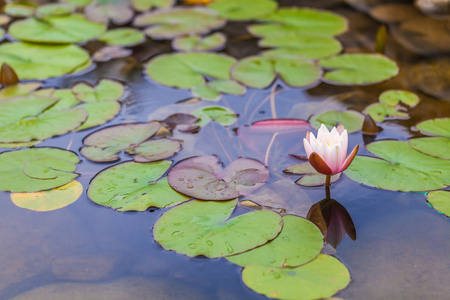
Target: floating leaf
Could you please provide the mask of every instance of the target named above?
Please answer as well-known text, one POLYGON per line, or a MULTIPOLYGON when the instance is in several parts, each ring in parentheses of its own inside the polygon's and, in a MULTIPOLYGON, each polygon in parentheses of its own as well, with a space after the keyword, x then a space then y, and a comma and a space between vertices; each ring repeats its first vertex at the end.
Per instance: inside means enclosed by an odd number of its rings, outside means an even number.
POLYGON ((202 84, 192 87, 191 91, 194 97, 203 98, 201 99, 212 101, 216 101, 220 100, 221 93, 225 93, 238 95, 242 95, 246 93, 246 88, 238 83, 232 80, 214 80, 207 83, 202 84))
POLYGON ((450 217, 450 191, 432 191, 434 192, 429 192, 427 195, 427 200, 435 209, 444 214, 448 217, 450 217))
POLYGON ((173 188, 179 192, 197 199, 208 200, 227 200, 235 198, 239 196, 249 194, 264 184, 269 179, 270 175, 268 169, 260 162, 252 159, 240 158, 231 163, 227 168, 223 169, 221 164, 216 156, 199 156, 180 161, 171 169, 168 176, 169 184, 173 188))
POLYGON ((261 265, 271 267, 276 267, 280 268, 289 266, 289 267, 302 265, 312 260, 318 256, 323 247, 323 237, 319 228, 308 220, 292 215, 287 215, 283 217, 283 228, 279 235, 273 240, 264 245, 249 251, 240 254, 227 257, 228 260, 243 267, 247 265, 261 265))
POLYGON ((116 46, 106 46, 94 53, 93 57, 92 57, 94 61, 101 62, 105 62, 111 60, 111 59, 120 58, 126 57, 132 54, 132 50, 116 46))
POLYGON ((384 103, 374 103, 365 108, 364 113, 368 114, 377 122, 382 122, 387 118, 407 118, 409 114, 405 112, 401 107, 397 106, 393 107, 384 103))
POLYGON ((79 83, 72 87, 72 91, 76 94, 76 96, 80 101, 87 102, 115 101, 119 100, 123 97, 125 93, 125 89, 123 85, 119 82, 114 80, 107 79, 103 79, 94 87, 93 87, 85 83, 79 83))
POLYGON ((165 138, 145 142, 134 148, 132 152, 129 151, 127 152, 139 154, 134 157, 134 161, 139 162, 151 162, 160 160, 168 158, 178 153, 181 148, 181 142, 177 140, 169 139, 165 138))
POLYGON ((59 187, 50 190, 38 192, 30 193, 11 193, 11 199, 16 206, 24 208, 35 211, 51 211, 65 207, 76 201, 81 195, 83 191, 83 186, 79 182, 74 180, 69 183, 59 187))
POLYGON ((111 21, 113 23, 117 25, 123 25, 131 21, 135 13, 128 7, 123 5, 117 4, 105 4, 107 5, 94 6, 90 6, 85 9, 85 14, 88 19, 95 22, 107 24, 111 21))
POLYGON ((304 34, 313 34, 325 36, 333 36, 341 34, 347 30, 347 20, 342 16, 328 11, 324 11, 307 8, 300 8, 293 7, 289 8, 281 8, 275 13, 263 19, 262 20, 273 24, 253 25, 248 27, 249 31, 256 36, 261 36, 265 37, 282 35, 295 33, 304 34))
POLYGON ((105 31, 106 27, 102 24, 96 23, 88 20, 81 14, 73 14, 66 16, 57 16, 47 17, 40 19, 34 18, 30 18, 13 22, 9 28, 9 33, 13 38, 29 42, 46 43, 76 43, 90 40, 98 36, 105 31))
POLYGON ((0 63, 7 63, 13 67, 19 77, 24 80, 31 79, 45 79, 59 76, 77 71, 81 71, 78 67, 88 68, 90 59, 89 55, 85 50, 75 45, 48 45, 25 43, 16 42, 14 43, 5 43, 0 46, 0 63))
POLYGON ((384 56, 379 54, 344 54, 318 61, 320 66, 331 70, 325 73, 323 78, 327 83, 339 85, 365 85, 377 83, 391 78, 397 75, 399 71, 398 67, 395 62, 384 56))
POLYGON ((130 0, 131 4, 135 10, 140 11, 144 11, 148 10, 152 8, 166 8, 171 6, 174 4, 174 0, 130 0))
POLYGON ((317 82, 320 78, 322 74, 321 70, 311 62, 295 55, 280 55, 272 56, 267 55, 265 56, 250 56, 239 61, 233 68, 231 73, 233 78, 247 86, 254 88, 267 88, 274 80, 278 74, 288 85, 295 87, 301 87, 311 85, 317 82))
POLYGON ((80 149, 80 153, 87 158, 92 161, 97 162, 111 162, 119 160, 119 156, 117 154, 123 149, 119 148, 115 148, 111 147, 107 148, 100 148, 92 146, 85 146, 80 149))
POLYGON ((78 156, 72 152, 55 148, 33 148, 7 152, 0 153, 0 190, 4 191, 19 192, 34 192, 51 189, 69 183, 79 175, 73 172, 77 169, 75 165, 79 162, 78 156), (24 173, 24 168, 26 168, 27 172, 33 175, 33 178, 24 173))
POLYGON ((108 44, 108 45, 121 46, 134 46, 139 44, 145 41, 146 39, 145 35, 140 31, 136 29, 132 28, 119 28, 115 29, 112 29, 106 32, 99 37, 99 40, 108 44))
POLYGON ((202 255, 213 258, 227 256, 240 253, 259 246, 276 237, 282 228, 282 217, 276 213, 266 210, 253 211, 228 220, 236 205, 237 200, 233 200, 221 202, 193 200, 175 207, 163 214, 155 224, 153 232, 155 240, 166 250, 173 250, 191 257, 202 255))
POLYGON ((25 17, 32 16, 34 13, 36 9, 37 5, 36 3, 28 2, 22 2, 18 3, 10 2, 12 3, 7 3, 3 8, 4 13, 10 16, 15 17, 25 17))
POLYGON ((86 6, 92 2, 94 0, 61 0, 61 1, 66 3, 71 4, 78 7, 82 7, 86 6))
POLYGON ((342 124, 349 133, 355 132, 361 130, 364 119, 364 115, 356 111, 349 110, 341 112, 342 111, 331 110, 333 111, 327 111, 323 113, 315 115, 310 119, 310 125, 316 129, 320 128, 321 124, 325 124, 330 131, 331 128, 342 124))
POLYGON ((367 146, 368 150, 382 158, 382 159, 364 156, 356 156, 352 163, 344 173, 353 180, 371 186, 394 191, 426 191, 444 188, 450 184, 450 177, 449 172, 444 171, 450 169, 450 161, 429 156, 416 151, 409 146, 408 142, 400 141, 380 141, 372 143, 367 146))
POLYGON ((188 52, 191 51, 210 51, 219 49, 223 47, 226 41, 225 35, 219 32, 212 34, 208 36, 203 37, 199 35, 193 35, 182 37, 177 38, 172 41, 172 46, 175 50, 188 52))
POLYGON ((221 97, 221 94, 216 90, 208 85, 207 83, 203 83, 195 86, 191 89, 191 92, 194 97, 200 98, 204 100, 213 101, 219 101, 221 97))
POLYGON ((269 0, 248 0, 244 1, 238 0, 222 0, 220 1, 215 1, 210 3, 208 7, 218 12, 220 16, 230 20, 238 21, 249 20, 260 18, 268 15, 272 13, 277 9, 278 5, 277 1, 269 0))
POLYGON ((320 254, 316 259, 309 263, 299 267, 293 268, 277 268, 255 265, 249 265, 244 268, 242 275, 244 283, 251 289, 258 293, 266 295, 268 297, 278 299, 294 299, 303 300, 328 298, 346 287, 350 281, 350 274, 347 268, 337 259, 331 256, 320 254))
POLYGON ((144 211, 150 207, 158 207, 162 208, 174 205, 188 200, 189 198, 174 191, 168 184, 166 178, 160 179, 171 165, 171 161, 158 161, 160 162, 144 163, 126 162, 115 165, 102 171, 94 177, 87 191, 88 197, 94 202, 100 205, 110 207, 119 211, 144 211))
POLYGON ((450 138, 442 137, 426 137, 424 138, 419 138, 409 139, 409 143, 411 147, 420 152, 431 156, 440 158, 450 160, 450 138))
POLYGON ((380 102, 393 107, 397 106, 400 103, 412 107, 416 106, 419 103, 420 99, 417 95, 411 92, 400 90, 389 90, 382 93, 379 98, 380 98, 380 102))
POLYGON ((218 16, 216 11, 201 7, 187 8, 178 7, 173 9, 161 10, 147 13, 137 16, 134 21, 134 26, 143 27, 141 26, 153 25, 145 30, 145 33, 153 39, 170 39, 186 35, 199 34, 206 34, 210 31, 223 26, 226 22, 226 20, 218 16))
POLYGON ((104 101, 100 102, 84 103, 78 107, 83 109, 88 113, 88 117, 85 122, 84 122, 77 128, 77 132, 78 131, 94 127, 103 124, 108 121, 112 119, 119 113, 121 106, 118 102, 112 101, 104 101))
POLYGON ((200 120, 199 119, 199 118, 190 114, 180 113, 176 113, 169 116, 163 121, 162 120, 162 124, 170 130, 173 130, 179 126, 197 127, 199 126, 193 126, 193 124, 200 120))
POLYGON ((42 18, 42 17, 57 16, 62 16, 71 14, 74 10, 74 6, 66 4, 60 3, 52 3, 48 4, 45 4, 38 7, 36 11, 36 15, 42 18))
POLYGON ((164 85, 174 87, 188 89, 205 82, 204 76, 212 77, 218 79, 230 79, 229 70, 235 62, 234 58, 228 56, 211 53, 176 53, 174 54, 168 54, 160 55, 150 61, 146 67, 146 71, 149 77, 153 80, 164 85))
POLYGON ((422 133, 431 135, 435 135, 450 138, 450 118, 436 118, 438 119, 433 119, 421 122, 416 126, 422 133))
POLYGON ((232 110, 225 107, 219 106, 208 106, 195 109, 191 114, 199 119, 194 125, 198 126, 203 127, 213 120, 214 121, 224 126, 229 126, 235 123, 237 119, 237 114, 232 110))
MULTIPOLYGON (((303 163, 297 164, 290 166, 282 172, 291 174, 302 175, 295 183, 302 186, 324 186, 326 179, 326 175, 319 174, 311 165, 308 161, 303 163)), ((331 182, 335 182, 340 179, 342 173, 341 173, 331 176, 331 182)))
POLYGON ((76 98, 74 93, 69 89, 59 89, 55 91, 54 91, 52 95, 53 98, 59 98, 59 101, 58 101, 49 108, 45 111, 47 112, 52 111, 57 111, 59 110, 71 108, 75 106, 81 102, 76 98))
POLYGON ((4 87, 0 90, 0 100, 4 100, 10 98, 29 95, 32 92, 36 90, 43 85, 42 84, 41 82, 28 82, 26 83, 19 83, 17 84, 4 87))

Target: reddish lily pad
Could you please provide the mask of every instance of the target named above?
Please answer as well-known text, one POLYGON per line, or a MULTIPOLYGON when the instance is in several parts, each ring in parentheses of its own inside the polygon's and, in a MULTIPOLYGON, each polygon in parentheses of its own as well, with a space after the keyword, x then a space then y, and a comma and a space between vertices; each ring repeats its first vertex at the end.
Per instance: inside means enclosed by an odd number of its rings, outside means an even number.
POLYGON ((243 158, 238 159, 231 163, 227 168, 223 169, 221 164, 216 156, 200 156, 186 159, 176 164, 170 171, 168 176, 169 184, 177 191, 195 198, 205 200, 227 200, 235 198, 239 196, 249 194, 264 184, 269 179, 270 175, 268 169, 262 164, 256 160, 243 158))

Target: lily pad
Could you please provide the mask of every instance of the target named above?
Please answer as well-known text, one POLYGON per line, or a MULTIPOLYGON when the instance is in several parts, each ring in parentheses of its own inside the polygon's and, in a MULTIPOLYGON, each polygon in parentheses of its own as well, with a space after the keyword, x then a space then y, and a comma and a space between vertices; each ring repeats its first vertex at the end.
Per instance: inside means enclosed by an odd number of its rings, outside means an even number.
POLYGON ((350 274, 347 268, 337 259, 331 256, 320 254, 316 259, 309 263, 299 267, 293 268, 277 268, 255 265, 249 265, 245 267, 242 273, 243 281, 248 287, 256 292, 271 298, 280 299, 296 299, 300 300, 319 299, 330 297, 347 286, 350 281, 350 274))
POLYGON ((180 151, 181 147, 181 142, 177 140, 164 138, 165 139, 160 139, 148 141, 143 143, 138 146, 127 152, 134 154, 138 154, 133 158, 135 162, 151 162, 160 160, 165 159, 171 157, 180 151))
POLYGON ((88 5, 94 0, 60 0, 65 3, 71 4, 78 7, 83 7, 88 5))
POLYGON ((59 89, 55 91, 54 91, 52 95, 53 98, 59 98, 59 100, 49 108, 46 111, 46 112, 59 110, 71 108, 75 106, 80 103, 80 102, 72 91, 71 89, 59 89))
POLYGON ((28 95, 42 86, 42 82, 29 82, 25 83, 19 83, 12 85, 3 87, 0 91, 0 100, 4 100, 10 98, 24 96, 28 95))
POLYGON ((379 98, 380 98, 380 102, 390 106, 394 107, 401 103, 402 104, 412 107, 416 106, 419 103, 420 99, 415 93, 410 92, 402 90, 389 90, 382 93, 379 98))
POLYGON ((46 4, 39 6, 36 10, 36 15, 39 17, 60 16, 68 15, 72 13, 74 10, 74 6, 68 4, 60 3, 48 3, 50 4, 46 4))
POLYGON ((175 207, 163 214, 155 224, 153 232, 155 240, 166 250, 173 250, 191 257, 202 255, 213 258, 227 256, 240 253, 259 246, 276 237, 281 230, 283 222, 281 216, 271 211, 265 210, 253 211, 228 220, 236 205, 237 200, 233 200, 221 202, 193 200, 175 207))
POLYGON ((12 3, 7 3, 3 8, 4 13, 10 16, 15 17, 28 17, 33 15, 37 7, 37 3, 28 2, 24 2, 18 3, 10 2, 12 3))
POLYGON ((136 29, 132 28, 118 28, 116 29, 112 29, 106 32, 99 37, 99 40, 108 44, 108 45, 119 46, 134 46, 140 44, 146 40, 145 34, 140 31, 136 29))
POLYGON ((81 14, 73 14, 66 16, 57 16, 47 17, 40 19, 34 18, 30 18, 13 22, 10 26, 8 32, 13 38, 29 42, 42 43, 77 43, 87 41, 97 37, 104 32, 106 28, 105 25, 93 22, 88 20, 81 14))
POLYGON ((338 35, 346 31, 348 26, 347 21, 343 16, 328 11, 324 11, 308 8, 299 8, 293 7, 289 8, 281 8, 275 13, 260 20, 270 24, 254 25, 247 27, 251 33, 257 36, 261 36, 265 37, 282 35, 295 33, 304 34, 312 34, 326 36, 333 36, 338 35))
POLYGON ((202 84, 195 86, 191 89, 193 96, 206 100, 213 101, 219 101, 221 97, 221 93, 225 93, 238 95, 242 95, 246 93, 246 88, 238 83, 232 80, 215 80, 207 83, 202 84))
POLYGON ((411 148, 407 142, 403 141, 379 141, 368 145, 366 149, 383 159, 364 156, 356 156, 352 163, 344 173, 352 179, 363 184, 388 190, 409 192, 410 191, 426 191, 440 189, 444 188, 450 184, 450 174, 444 170, 450 170, 450 161, 436 158, 421 153, 411 148))
MULTIPOLYGON (((303 163, 297 164, 290 166, 285 170, 283 171, 284 173, 302 175, 295 183, 302 186, 323 186, 326 180, 326 176, 319 173, 313 168, 309 162, 305 162, 303 163)), ((341 173, 331 176, 331 182, 335 182, 340 179, 342 173, 341 173)))
POLYGON ((99 102, 86 103, 79 106, 79 108, 84 109, 88 114, 87 118, 76 130, 78 131, 83 130, 104 124, 106 122, 114 118, 120 111, 121 107, 120 103, 113 101, 105 101, 99 102))
POLYGON ((322 74, 322 70, 311 62, 298 56, 292 55, 279 55, 273 56, 266 55, 264 56, 250 56, 239 61, 233 68, 231 73, 233 78, 238 81, 249 87, 256 88, 267 88, 274 80, 278 74, 288 85, 295 87, 304 87, 318 82, 322 74))
POLYGON ((427 200, 435 209, 444 214, 448 217, 450 217, 450 191, 432 191, 434 192, 429 192, 427 195, 427 200))
POLYGON ((6 63, 12 66, 19 77, 24 80, 31 79, 45 79, 59 76, 77 71, 80 71, 79 67, 88 68, 90 59, 89 54, 81 48, 75 45, 48 45, 25 43, 16 42, 14 43, 5 43, 0 46, 0 63, 6 63))
POLYGON ((0 190, 4 191, 19 192, 34 192, 51 189, 64 185, 70 182, 79 175, 73 172, 77 169, 75 165, 79 162, 78 156, 72 152, 55 148, 33 148, 0 153, 0 190), (32 177, 28 176, 23 170, 27 166, 27 172, 33 175, 32 177))
POLYGON ((132 50, 124 48, 117 46, 106 46, 94 53, 93 57, 92 57, 94 61, 100 62, 104 62, 117 58, 121 58, 126 57, 132 54, 132 50))
POLYGON ((408 117, 408 113, 404 111, 401 107, 397 106, 391 106, 384 103, 374 103, 365 108, 364 112, 369 115, 377 122, 382 122, 387 118, 393 119, 398 118, 406 118, 408 117))
POLYGON ((333 127, 340 125, 344 125, 345 129, 350 133, 352 133, 361 130, 364 120, 364 115, 356 111, 349 110, 343 111, 331 110, 333 111, 327 111, 323 113, 311 117, 310 122, 311 126, 316 129, 320 128, 321 124, 325 124, 329 131, 333 127))
POLYGON ((235 123, 237 119, 237 114, 232 110, 225 107, 219 106, 205 106, 207 107, 202 107, 195 110, 190 113, 199 119, 194 125, 198 126, 203 127, 209 123, 209 122, 214 121, 224 126, 229 126, 235 123))
POLYGON ((267 167, 258 161, 252 159, 240 158, 231 163, 227 168, 223 169, 219 159, 215 156, 200 156, 186 159, 179 162, 171 169, 168 175, 169 184, 177 191, 197 199, 206 200, 227 200, 235 198, 239 196, 249 194, 261 186, 269 179, 270 175, 267 167))
POLYGON ((450 138, 442 137, 426 137, 422 138, 418 138, 410 139, 409 143, 412 148, 422 153, 435 157, 450 160, 450 138))
POLYGON ((433 119, 421 122, 416 126, 422 133, 430 135, 435 135, 450 138, 450 118, 436 118, 438 119, 433 119))
POLYGON ((79 182, 74 180, 74 181, 59 187, 50 190, 38 192, 30 193, 11 193, 11 199, 16 206, 24 208, 35 211, 51 211, 59 209, 67 206, 76 201, 81 195, 83 191, 83 186, 79 182))
POLYGON ((397 75, 399 71, 398 67, 395 62, 384 56, 379 54, 344 54, 333 57, 320 60, 318 64, 320 66, 331 70, 326 72, 323 77, 325 82, 337 85, 368 85, 384 81, 397 75))
POLYGON ((178 7, 176 8, 160 10, 143 14, 136 17, 133 24, 138 27, 153 25, 145 30, 145 33, 153 39, 171 39, 182 36, 197 34, 206 34, 212 30, 222 27, 226 22, 226 20, 218 16, 216 11, 201 7, 188 8, 178 7))
POLYGON ((274 47, 279 49, 265 51, 264 55, 271 55, 290 54, 296 55, 310 59, 316 59, 325 58, 337 54, 342 50, 342 46, 338 40, 332 37, 308 34, 301 34, 293 33, 291 34, 272 36, 266 37, 259 41, 259 45, 263 47, 274 47))
POLYGON ((160 162, 145 163, 127 162, 121 163, 106 169, 101 172, 94 177, 87 191, 88 197, 94 202, 100 205, 110 207, 119 211, 144 211, 150 207, 157 207, 162 208, 174 205, 191 199, 176 192, 171 188, 167 182, 167 178, 161 178, 170 166, 171 161, 158 161, 160 162))
POLYGON ((116 4, 105 4, 107 5, 92 6, 88 6, 85 10, 85 14, 87 18, 92 21, 100 23, 107 24, 111 21, 113 23, 117 25, 123 25, 129 22, 133 19, 134 14, 133 10, 128 7, 124 5, 116 4))
POLYGON ((212 53, 176 53, 174 54, 168 54, 160 55, 150 61, 146 67, 146 71, 149 77, 153 80, 164 85, 174 87, 188 89, 205 82, 204 76, 212 77, 218 79, 230 79, 230 70, 236 60, 229 56, 212 53))
POLYGON ((152 8, 166 8, 171 6, 174 4, 174 0, 130 0, 131 4, 136 11, 144 11, 148 10, 152 8))
POLYGON ((85 83, 79 83, 73 86, 72 90, 80 101, 89 102, 115 101, 119 100, 123 97, 125 93, 125 89, 123 85, 119 82, 114 80, 107 79, 103 79, 99 81, 95 87, 85 83))
POLYGON ((323 236, 318 227, 306 219, 292 215, 287 215, 283 217, 283 228, 279 235, 273 240, 264 245, 249 251, 240 254, 227 257, 228 260, 243 267, 247 265, 261 265, 271 267, 276 267, 280 268, 289 266, 290 267, 302 265, 312 260, 318 256, 323 247, 323 236))
POLYGON ((211 87, 206 83, 205 83, 194 86, 191 90, 191 92, 194 97, 209 101, 214 101, 216 102, 220 100, 221 96, 221 95, 218 91, 211 87))
POLYGON ((226 41, 225 35, 219 32, 212 34, 208 36, 203 37, 199 35, 194 35, 183 37, 176 38, 172 42, 172 46, 175 50, 188 52, 191 51, 200 51, 198 52, 206 51, 210 51, 219 49, 223 47, 226 41))
POLYGON ((208 7, 218 12, 220 16, 230 20, 237 21, 250 20, 259 18, 264 17, 272 13, 277 9, 278 5, 277 1, 269 0, 248 0, 244 1, 238 0, 222 0, 220 1, 215 1, 210 3, 208 7))

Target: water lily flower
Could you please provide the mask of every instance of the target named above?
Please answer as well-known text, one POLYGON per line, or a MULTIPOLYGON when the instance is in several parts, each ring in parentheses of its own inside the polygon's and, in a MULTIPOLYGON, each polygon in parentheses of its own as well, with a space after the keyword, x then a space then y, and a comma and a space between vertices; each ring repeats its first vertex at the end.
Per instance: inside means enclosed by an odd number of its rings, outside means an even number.
POLYGON ((315 170, 320 173, 326 175, 334 175, 343 172, 350 164, 356 155, 359 147, 357 144, 348 157, 346 157, 348 145, 348 134, 343 125, 337 127, 333 127, 330 132, 323 123, 318 131, 317 138, 313 134, 307 131, 306 138, 303 139, 304 147, 310 163, 315 170))

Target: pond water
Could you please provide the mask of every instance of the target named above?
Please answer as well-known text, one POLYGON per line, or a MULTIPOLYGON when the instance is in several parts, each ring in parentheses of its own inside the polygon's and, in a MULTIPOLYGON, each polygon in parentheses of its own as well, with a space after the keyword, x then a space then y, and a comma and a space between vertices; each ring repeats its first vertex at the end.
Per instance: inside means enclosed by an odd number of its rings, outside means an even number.
MULTIPOLYGON (((114 119, 101 126, 52 138, 39 143, 38 147, 55 147, 76 152, 82 161, 77 165, 78 180, 83 186, 83 193, 73 204, 53 211, 38 212, 18 207, 11 201, 9 192, 1 192, 0 216, 0 299, 257 299, 268 299, 247 287, 242 280, 242 268, 223 258, 189 257, 162 248, 153 238, 153 225, 168 209, 151 208, 143 212, 119 212, 91 202, 85 192, 96 173, 117 163, 94 163, 79 154, 85 137, 101 128, 117 124, 161 120, 174 112, 188 112, 206 105, 219 105, 230 108, 239 115, 237 122, 227 128, 213 121, 195 133, 174 132, 173 137, 184 141, 182 150, 171 159, 175 162, 194 156, 215 155, 226 165, 240 157, 254 158, 268 165, 272 176, 264 186, 239 200, 249 200, 276 210, 305 217, 312 205, 325 198, 325 187, 303 187, 294 183, 301 176, 282 173, 290 166, 300 161, 288 154, 305 155, 302 140, 309 126, 274 138, 271 134, 256 137, 258 154, 247 143, 247 138, 238 136, 235 131, 260 120, 275 118, 293 118, 307 120, 311 115, 330 110, 354 109, 360 111, 378 99, 378 95, 389 89, 403 89, 413 91, 422 99, 419 105, 408 110, 409 118, 390 120, 378 124, 383 128, 376 137, 365 136, 359 131, 349 134, 349 148, 360 145, 359 155, 373 155, 363 146, 369 140, 395 139, 404 141, 421 134, 413 130, 416 123, 433 118, 450 116, 448 80, 436 78, 421 78, 418 72, 412 75, 407 72, 422 63, 423 70, 441 60, 448 60, 448 54, 443 51, 437 56, 421 56, 404 47, 389 35, 386 53, 400 65, 400 75, 388 81, 368 86, 334 86, 323 83, 311 88, 292 88, 279 79, 267 89, 248 89, 244 96, 224 95, 219 102, 181 101, 192 97, 190 91, 162 86, 143 73, 143 64, 153 53, 144 46, 136 47, 133 56, 101 63, 83 75, 72 75, 46 80, 44 87, 67 88, 82 80, 94 84, 103 77, 122 81, 128 89, 121 111, 114 119), (433 85, 437 87, 431 95, 426 88, 433 85)), ((356 240, 345 237, 335 249, 328 245, 322 251, 340 259, 349 268, 352 278, 349 285, 334 296, 343 299, 447 299, 450 292, 450 262, 448 258, 450 234, 447 217, 430 206, 423 192, 397 192, 379 189, 360 184, 344 174, 339 181, 331 185, 331 197, 345 207, 354 223, 356 240)), ((372 52, 376 32, 380 24, 367 14, 339 1, 316 1, 317 7, 330 9, 349 18, 350 31, 339 37, 348 52, 372 52)), ((239 59, 257 52, 256 39, 247 37, 243 23, 234 22, 228 25, 224 31, 237 41, 225 47, 225 52, 239 59)), ((252 211, 250 207, 242 204, 233 212, 233 216, 252 211)), ((150 46, 158 45, 163 52, 169 47, 163 42, 151 41, 150 46)), ((131 155, 120 153, 121 161, 131 160, 131 155)), ((292 1, 279 1, 283 5, 292 5, 292 1)))

